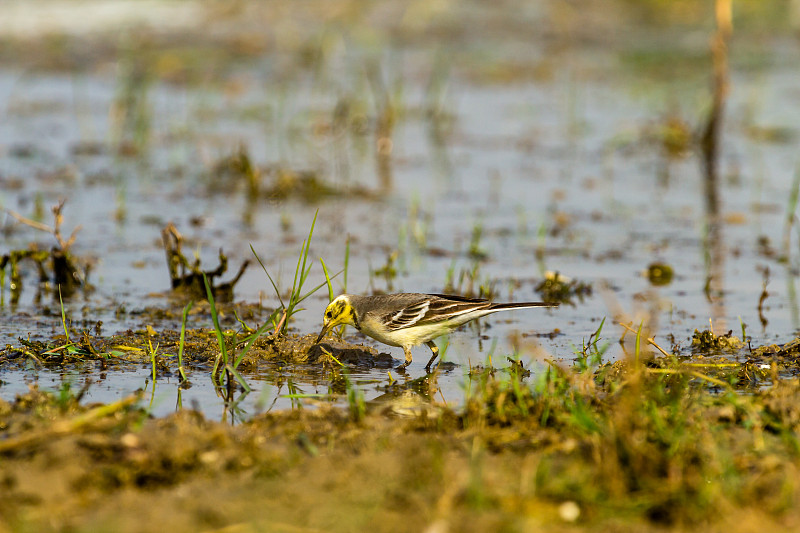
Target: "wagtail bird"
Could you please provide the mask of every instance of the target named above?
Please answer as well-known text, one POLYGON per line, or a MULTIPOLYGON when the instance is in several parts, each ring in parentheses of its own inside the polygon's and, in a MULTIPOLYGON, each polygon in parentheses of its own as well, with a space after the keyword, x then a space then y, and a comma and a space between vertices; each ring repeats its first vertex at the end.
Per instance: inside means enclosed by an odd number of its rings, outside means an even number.
POLYGON ((397 368, 405 369, 412 361, 411 347, 425 343, 430 348, 433 355, 425 367, 428 371, 440 352, 433 339, 448 333, 471 320, 504 310, 535 307, 556 307, 557 303, 538 302, 494 303, 485 299, 477 299, 448 295, 413 293, 399 293, 386 295, 364 296, 343 294, 334 299, 326 308, 323 321, 323 327, 317 339, 317 344, 322 340, 325 334, 335 326, 345 324, 352 325, 361 332, 385 344, 404 348, 405 362, 397 368))

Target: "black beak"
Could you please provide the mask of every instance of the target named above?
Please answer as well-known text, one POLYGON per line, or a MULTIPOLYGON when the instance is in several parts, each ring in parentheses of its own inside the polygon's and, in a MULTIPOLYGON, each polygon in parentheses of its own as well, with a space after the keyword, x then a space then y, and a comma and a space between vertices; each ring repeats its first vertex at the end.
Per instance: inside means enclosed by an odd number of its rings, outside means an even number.
POLYGON ((323 338, 330 328, 327 326, 323 326, 323 327, 317 339, 316 340, 315 344, 319 344, 320 342, 323 338))

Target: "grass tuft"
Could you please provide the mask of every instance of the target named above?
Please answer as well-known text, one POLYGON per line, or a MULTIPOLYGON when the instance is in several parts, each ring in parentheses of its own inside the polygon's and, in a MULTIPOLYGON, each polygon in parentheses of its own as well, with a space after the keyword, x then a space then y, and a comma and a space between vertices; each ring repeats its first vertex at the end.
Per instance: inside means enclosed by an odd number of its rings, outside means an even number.
POLYGON ((308 260, 310 244, 319 211, 317 210, 311 224, 308 237, 302 244, 295 271, 292 287, 289 296, 288 304, 284 302, 280 290, 253 247, 250 246, 251 250, 270 281, 280 302, 282 311, 274 333, 278 335, 285 335, 289 320, 293 315, 302 310, 298 305, 328 283, 330 289, 326 268, 326 282, 321 283, 304 294, 302 291, 312 267, 308 260))

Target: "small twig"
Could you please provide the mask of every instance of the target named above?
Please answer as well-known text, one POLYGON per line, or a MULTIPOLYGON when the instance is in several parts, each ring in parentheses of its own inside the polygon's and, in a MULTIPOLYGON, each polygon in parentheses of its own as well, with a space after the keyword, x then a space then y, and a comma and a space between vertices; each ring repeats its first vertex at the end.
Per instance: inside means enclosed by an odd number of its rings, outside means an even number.
POLYGON ((61 231, 61 226, 63 222, 63 216, 61 212, 66 201, 62 199, 52 210, 54 217, 54 227, 35 221, 11 210, 5 209, 6 212, 18 221, 32 228, 52 234, 58 243, 60 248, 63 252, 67 252, 76 239, 78 232, 82 229, 82 225, 78 225, 72 232, 69 238, 65 241, 62 236, 61 231))
POLYGON ((20 352, 32 359, 41 367, 43 367, 44 366, 42 362, 37 356, 35 353, 25 348, 20 347, 16 349, 20 351, 20 352))
POLYGON ((646 372, 653 374, 687 373, 688 374, 699 379, 707 381, 723 388, 730 388, 729 384, 723 381, 692 370, 686 371, 679 369, 656 369, 648 368, 646 372))
POLYGON ((69 434, 99 419, 103 418, 126 408, 140 399, 141 394, 134 394, 116 402, 94 408, 71 419, 54 422, 49 428, 29 432, 16 437, 0 441, 0 453, 5 453, 23 447, 28 447, 39 442, 51 439, 53 437, 69 434))
POLYGON ((328 357, 338 364, 339 366, 344 367, 346 366, 338 360, 331 352, 323 347, 321 349, 324 355, 328 357))
POLYGON ((763 277, 762 290, 761 294, 759 298, 757 309, 759 317, 762 327, 766 328, 768 321, 764 314, 764 303, 769 295, 767 288, 769 281, 770 272, 769 267, 764 267, 763 272, 763 277))
MULTIPOLYGON (((669 356, 672 355, 668 353, 655 342, 654 338, 646 338, 647 342, 661 352, 664 356, 669 356)), ((637 332, 629 326, 621 322, 618 322, 621 326, 632 333, 636 334, 637 332)))
POLYGON ((66 200, 62 198, 57 205, 52 208, 55 226, 53 230, 53 234, 56 239, 57 240, 62 251, 67 252, 76 239, 77 233, 83 228, 79 224, 72 232, 68 240, 64 241, 61 234, 61 226, 63 222, 63 218, 62 211, 65 204, 66 200))
POLYGON ((16 212, 9 209, 5 209, 6 212, 18 221, 24 224, 39 230, 47 232, 52 234, 54 231, 54 229, 47 225, 33 220, 25 217, 16 212))
POLYGON ((241 265, 239 270, 232 280, 229 282, 231 286, 235 285, 240 279, 243 275, 247 268, 249 267, 250 261, 251 260, 247 259, 241 265))
POLYGON ((681 363, 681 366, 701 367, 716 368, 739 367, 743 365, 740 363, 694 363, 688 362, 686 363, 681 363))
POLYGON ((287 313, 285 309, 273 333, 273 336, 278 334, 280 332, 285 321, 287 316, 287 313))

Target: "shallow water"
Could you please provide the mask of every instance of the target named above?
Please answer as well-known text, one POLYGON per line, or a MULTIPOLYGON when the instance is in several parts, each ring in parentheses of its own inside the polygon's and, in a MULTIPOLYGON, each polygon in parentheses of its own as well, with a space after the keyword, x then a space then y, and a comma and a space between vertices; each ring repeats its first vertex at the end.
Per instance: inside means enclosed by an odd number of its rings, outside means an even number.
MULTIPOLYGON (((146 327, 179 329, 176 319, 155 323, 142 309, 168 306, 169 281, 159 232, 172 221, 210 269, 221 246, 231 260, 228 280, 254 247, 282 289, 290 285, 301 244, 318 209, 310 256, 315 259, 309 285, 324 281, 319 256, 333 272, 343 268, 346 240, 351 240, 347 291, 444 291, 448 273, 478 268, 478 283, 492 283, 499 300, 539 300, 535 288, 548 269, 593 285, 593 295, 553 311, 526 310, 496 315, 450 336, 446 358, 460 366, 439 376, 440 398, 452 405, 463 401, 469 366, 512 354, 521 335, 520 357, 537 372, 546 358, 567 363, 606 317, 602 338, 610 343, 607 360, 623 356, 613 307, 622 308, 635 328, 645 319, 660 345, 687 353, 692 332, 712 322, 715 333, 745 328, 754 345, 789 341, 800 328, 795 286, 798 262, 797 231, 791 232, 789 261, 779 262, 796 160, 800 105, 796 92, 797 53, 777 40, 749 45, 748 53, 770 55, 770 62, 732 61, 731 91, 726 106, 721 159, 721 228, 713 243, 705 243, 708 218, 701 161, 693 148, 673 158, 652 138, 673 114, 698 131, 707 105, 708 66, 666 81, 626 62, 620 49, 575 44, 553 59, 542 52, 526 60, 549 74, 500 82, 479 78, 488 61, 477 59, 474 71, 462 66, 436 76, 441 53, 407 45, 389 46, 377 61, 396 111, 388 165, 383 166, 375 148, 374 118, 382 95, 370 86, 362 50, 352 43, 335 47, 318 71, 278 72, 268 52, 237 65, 218 79, 188 85, 155 81, 138 92, 150 124, 140 132, 147 144, 135 157, 118 157, 114 148, 117 139, 138 134, 119 126, 114 110, 126 88, 124 60, 68 73, 0 67, 0 205, 30 218, 43 210, 42 222, 50 224, 49 208, 64 197, 65 234, 82 225, 72 252, 95 260, 89 279, 96 290, 64 303, 72 323, 103 322, 102 333, 146 327), (371 196, 335 197, 312 203, 301 199, 248 201, 245 183, 222 183, 213 165, 242 145, 257 165, 314 171, 327 185, 365 189, 371 196), (665 287, 654 287, 642 273, 655 261, 673 266, 675 278, 665 287), (349 128, 335 130, 334 108, 345 100, 350 104, 349 128), (390 280, 373 274, 395 250, 398 275, 390 280), (475 227, 483 231, 478 245, 487 258, 477 263, 467 254, 475 227), (758 309, 766 267, 769 271, 762 321, 758 309), (710 271, 717 291, 710 300, 703 291, 710 271), (438 102, 439 118, 430 118, 431 101, 438 102)), ((109 401, 144 387, 152 394, 147 365, 104 373, 88 364, 78 370, 0 369, 0 397, 10 398, 33 382, 51 389, 92 379, 85 401, 109 401)), ((7 277, 0 309, 0 342, 15 344, 17 337, 49 338, 62 328, 57 302, 36 303, 35 271, 28 270, 20 303, 11 306, 7 277)), ((247 414, 295 405, 278 375, 293 377, 291 368, 247 375, 253 391, 239 406, 247 414)), ((223 406, 205 373, 194 369, 191 389, 180 392, 183 406, 196 404, 210 416, 222 416, 223 406)), ((236 301, 279 305, 263 271, 251 266, 235 289, 236 301)), ((4 216, 2 253, 37 242, 48 248, 54 239, 4 216)), ((308 299, 291 327, 302 334, 318 332, 327 295, 324 289, 308 299)), ((154 414, 176 409, 178 380, 160 379, 152 395, 154 414)), ((368 400, 381 395, 390 378, 384 370, 353 372, 368 400)), ((305 394, 327 394, 326 379, 308 380, 306 372, 296 372, 297 384, 305 394)), ((428 352, 417 348, 408 379, 422 376, 428 352)), ((352 340, 373 345, 400 360, 402 352, 353 335, 352 340)), ((501 39, 492 52, 502 57, 501 39)), ((547 50, 544 38, 534 49, 547 50)))

